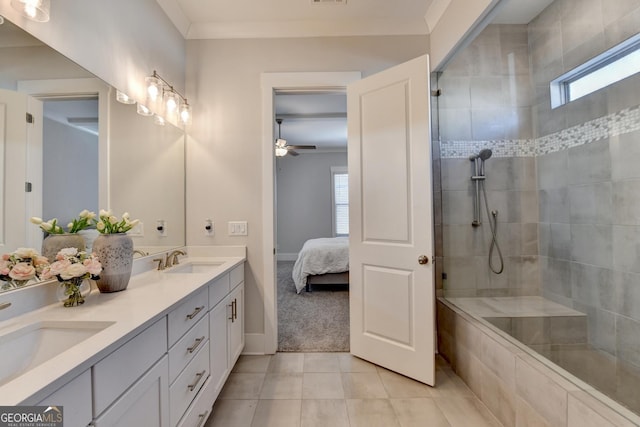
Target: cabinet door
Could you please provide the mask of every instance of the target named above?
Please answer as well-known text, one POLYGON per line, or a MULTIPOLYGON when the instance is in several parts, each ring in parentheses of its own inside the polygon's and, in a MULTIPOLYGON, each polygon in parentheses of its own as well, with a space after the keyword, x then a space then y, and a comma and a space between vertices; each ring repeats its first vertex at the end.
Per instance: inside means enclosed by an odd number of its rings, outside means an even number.
POLYGON ((91 422, 92 414, 91 389, 91 374, 89 369, 38 403, 39 406, 63 406, 64 425, 70 427, 75 427, 86 426, 91 422))
POLYGON ((148 426, 169 427, 169 390, 168 357, 165 356, 155 365, 130 388, 94 422, 95 427, 115 427, 148 426))
POLYGON ((229 369, 232 369, 244 347, 244 283, 242 283, 233 290, 228 299, 230 307, 230 318, 228 322, 229 351, 228 355, 229 369))
POLYGON ((210 335, 209 346, 210 344, 210 360, 211 384, 213 388, 216 399, 229 373, 228 356, 228 330, 227 323, 230 316, 231 310, 228 306, 227 298, 216 305, 211 311, 209 315, 210 325, 209 329, 210 335))

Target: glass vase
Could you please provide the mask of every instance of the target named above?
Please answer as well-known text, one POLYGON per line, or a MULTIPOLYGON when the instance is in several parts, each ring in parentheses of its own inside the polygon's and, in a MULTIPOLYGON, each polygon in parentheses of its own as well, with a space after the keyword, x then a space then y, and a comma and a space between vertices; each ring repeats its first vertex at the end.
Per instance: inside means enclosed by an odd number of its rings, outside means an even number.
POLYGON ((58 300, 62 302, 65 307, 71 307, 84 304, 85 299, 91 290, 89 281, 87 280, 75 278, 68 281, 58 283, 58 287, 56 293, 58 300))

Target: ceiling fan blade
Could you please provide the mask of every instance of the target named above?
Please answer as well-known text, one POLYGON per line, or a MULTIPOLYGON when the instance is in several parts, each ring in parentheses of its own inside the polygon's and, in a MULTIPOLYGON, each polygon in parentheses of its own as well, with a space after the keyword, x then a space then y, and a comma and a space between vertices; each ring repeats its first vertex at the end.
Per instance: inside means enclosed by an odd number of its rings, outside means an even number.
POLYGON ((288 145, 289 148, 296 149, 316 149, 316 146, 314 145, 288 145))
POLYGON ((288 151, 288 155, 289 154, 293 156, 299 156, 299 153, 293 150, 289 149, 288 151))

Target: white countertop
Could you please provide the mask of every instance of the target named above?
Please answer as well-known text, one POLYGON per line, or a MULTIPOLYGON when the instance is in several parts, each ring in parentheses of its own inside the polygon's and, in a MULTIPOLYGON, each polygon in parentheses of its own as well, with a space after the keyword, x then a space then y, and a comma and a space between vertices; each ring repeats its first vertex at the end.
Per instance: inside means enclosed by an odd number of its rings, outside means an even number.
MULTIPOLYGON (((82 306, 65 308, 60 302, 0 322, 0 336, 6 332, 35 322, 48 321, 92 321, 115 322, 111 325, 36 367, 0 386, 0 405, 35 404, 115 350, 120 346, 169 312, 188 296, 206 286, 213 280, 246 260, 245 256, 220 257, 202 256, 206 251, 189 249, 189 257, 180 260, 181 264, 190 261, 222 261, 221 265, 207 273, 170 273, 154 270, 133 275, 126 290, 121 292, 104 294, 94 291, 86 298, 86 302, 82 306)), ((3 353, 2 358, 11 356, 3 353)))

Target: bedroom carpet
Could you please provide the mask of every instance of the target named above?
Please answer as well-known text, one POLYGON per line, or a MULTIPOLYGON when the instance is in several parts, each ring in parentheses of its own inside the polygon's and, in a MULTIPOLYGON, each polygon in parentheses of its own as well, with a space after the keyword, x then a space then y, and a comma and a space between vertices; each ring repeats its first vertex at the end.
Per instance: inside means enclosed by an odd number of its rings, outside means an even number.
POLYGON ((291 275, 294 262, 278 262, 278 270, 277 274, 278 288, 278 351, 283 352, 349 352, 349 293, 346 286, 340 285, 331 287, 315 286, 310 293, 303 290, 300 294, 296 294, 295 286, 291 275))

